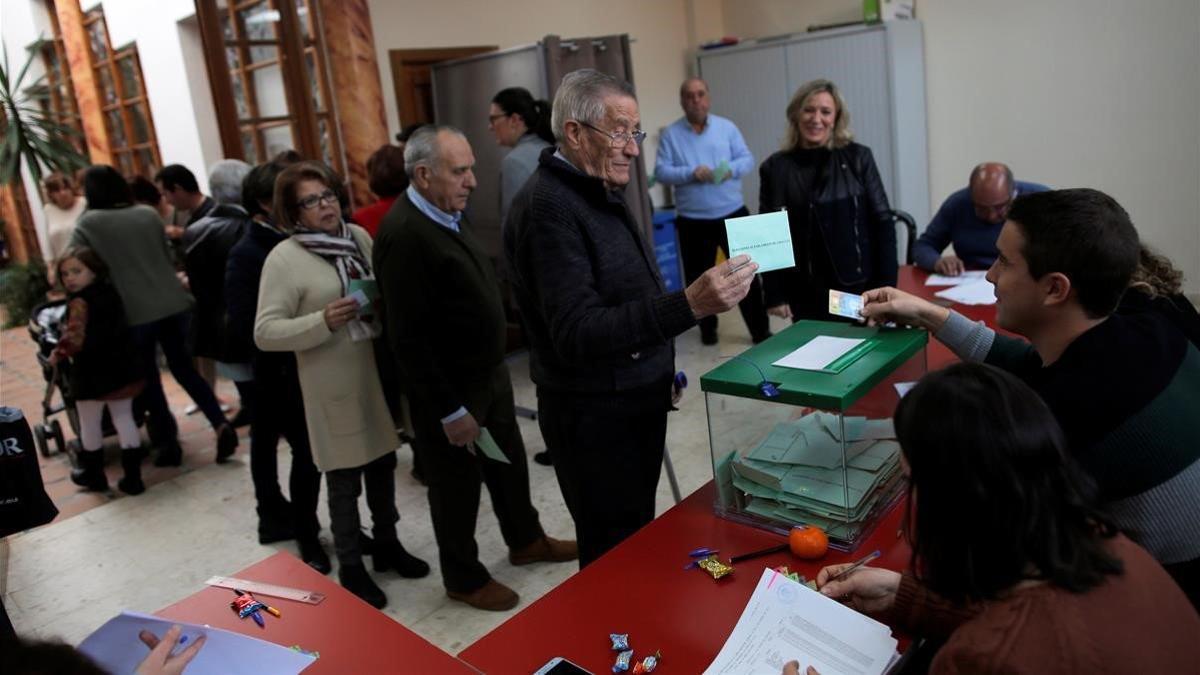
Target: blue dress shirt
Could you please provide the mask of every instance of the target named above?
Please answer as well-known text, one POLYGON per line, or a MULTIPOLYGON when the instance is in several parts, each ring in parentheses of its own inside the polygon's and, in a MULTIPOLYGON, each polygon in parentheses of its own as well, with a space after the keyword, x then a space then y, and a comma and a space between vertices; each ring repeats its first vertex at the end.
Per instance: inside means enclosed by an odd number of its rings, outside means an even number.
MULTIPOLYGON (((968 269, 985 269, 991 266, 997 257, 996 241, 1004 222, 996 224, 984 221, 976 215, 969 188, 963 188, 946 199, 924 232, 913 245, 914 262, 921 268, 932 271, 946 246, 953 242, 956 257, 960 258, 968 269)), ((1035 183, 1016 181, 1017 195, 1046 191, 1048 187, 1035 183)))
POLYGON ((744 201, 741 189, 741 177, 755 169, 754 158, 736 125, 728 119, 709 113, 704 129, 698 134, 684 116, 663 130, 660 138, 654 173, 658 181, 675 186, 675 200, 678 216, 700 220, 710 220, 724 217, 743 207, 744 201), (706 165, 715 172, 723 160, 731 169, 730 177, 718 184, 698 182, 692 174, 699 165, 706 165))

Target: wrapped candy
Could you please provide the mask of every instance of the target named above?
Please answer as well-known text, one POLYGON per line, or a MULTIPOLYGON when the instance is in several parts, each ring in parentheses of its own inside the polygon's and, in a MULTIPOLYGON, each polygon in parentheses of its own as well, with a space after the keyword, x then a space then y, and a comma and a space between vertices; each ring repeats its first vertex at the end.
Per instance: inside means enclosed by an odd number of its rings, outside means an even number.
POLYGON ((235 599, 231 604, 231 608, 238 613, 239 618, 245 618, 260 611, 265 611, 266 607, 260 602, 248 595, 242 595, 235 599))
POLYGON ((806 581, 804 577, 796 572, 791 572, 787 565, 773 568, 774 571, 787 578, 798 583, 805 583, 806 581))
POLYGON ((697 562, 699 566, 710 574, 715 580, 720 579, 735 570, 732 566, 722 562, 713 554, 697 562))
POLYGON ((654 655, 648 656, 634 666, 632 673, 635 675, 641 675, 653 672, 657 666, 657 664, 661 657, 661 653, 657 650, 654 655))
POLYGON ((609 635, 612 643, 612 651, 625 651, 630 649, 628 634, 618 634, 614 633, 609 635))
POLYGON ((619 653, 612 668, 612 673, 621 673, 629 670, 632 658, 634 653, 633 650, 626 650, 619 653))

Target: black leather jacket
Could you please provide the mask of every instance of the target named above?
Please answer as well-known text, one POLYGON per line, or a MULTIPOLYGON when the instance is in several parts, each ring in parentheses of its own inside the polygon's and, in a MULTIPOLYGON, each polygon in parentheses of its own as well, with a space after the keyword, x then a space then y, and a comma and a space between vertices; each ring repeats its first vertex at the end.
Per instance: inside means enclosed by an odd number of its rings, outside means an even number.
MULTIPOLYGON (((896 284, 898 261, 894 224, 888 216, 889 202, 870 149, 856 142, 831 150, 817 190, 804 183, 795 151, 780 151, 769 157, 760 167, 760 193, 759 214, 787 208, 798 270, 812 269, 809 256, 822 253, 809 251, 809 227, 820 226, 820 236, 834 274, 834 279, 813 279, 813 283, 824 282, 831 288, 868 288, 896 284)), ((777 304, 783 299, 768 297, 768 304, 777 304)))
POLYGON ((229 252, 242 237, 250 221, 245 212, 239 207, 227 204, 218 204, 204 217, 187 227, 183 236, 185 269, 187 273, 190 289, 196 300, 192 320, 193 354, 228 362, 236 362, 228 353, 225 313, 225 273, 229 252))

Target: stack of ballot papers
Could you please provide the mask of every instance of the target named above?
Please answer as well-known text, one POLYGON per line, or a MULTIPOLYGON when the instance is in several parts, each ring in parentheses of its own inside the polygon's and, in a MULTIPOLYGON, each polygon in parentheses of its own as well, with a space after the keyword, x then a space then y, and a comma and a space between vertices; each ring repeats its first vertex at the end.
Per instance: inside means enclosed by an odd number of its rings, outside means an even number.
POLYGON ((778 675, 787 661, 798 660, 801 674, 810 666, 823 675, 875 675, 883 673, 898 659, 897 642, 888 627, 773 570, 766 569, 733 631, 704 675, 778 675))
POLYGON ((767 518, 821 527, 832 537, 851 540, 861 531, 874 508, 892 493, 898 481, 900 452, 891 419, 869 419, 817 411, 791 421, 779 423, 745 453, 732 458, 730 464, 732 485, 741 495, 745 511, 767 518), (845 467, 843 471, 843 434, 845 438, 845 467))

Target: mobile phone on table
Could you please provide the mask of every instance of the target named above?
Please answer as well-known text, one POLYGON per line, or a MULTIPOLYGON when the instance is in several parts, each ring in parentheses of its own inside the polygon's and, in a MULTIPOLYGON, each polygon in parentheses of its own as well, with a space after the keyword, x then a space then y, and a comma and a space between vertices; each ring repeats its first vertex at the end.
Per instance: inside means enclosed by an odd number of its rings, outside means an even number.
POLYGON ((593 674, 574 663, 569 661, 562 657, 555 657, 548 662, 532 675, 591 675, 593 674))

